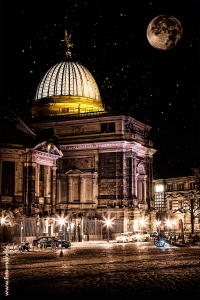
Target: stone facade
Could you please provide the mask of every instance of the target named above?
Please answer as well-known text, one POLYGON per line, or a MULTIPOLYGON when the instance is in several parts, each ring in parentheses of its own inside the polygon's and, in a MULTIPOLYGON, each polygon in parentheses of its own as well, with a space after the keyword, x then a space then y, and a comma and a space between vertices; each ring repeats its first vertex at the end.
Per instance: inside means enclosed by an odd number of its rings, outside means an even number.
MULTIPOLYGON (((154 204, 159 218, 164 220, 169 219, 175 222, 171 229, 178 230, 182 229, 189 232, 196 232, 200 230, 200 170, 197 168, 191 170, 195 173, 191 176, 187 176, 172 178, 160 179, 154 180, 154 204), (182 224, 180 227, 180 223, 182 224)), ((167 226, 164 227, 167 229, 167 226)))
POLYGON ((129 116, 106 114, 102 114, 98 116, 90 115, 83 118, 77 116, 73 118, 66 117, 55 120, 47 119, 41 122, 37 119, 29 125, 34 131, 43 128, 48 129, 53 128, 63 154, 57 161, 56 210, 60 215, 65 215, 100 218, 111 216, 117 219, 121 219, 128 218, 124 223, 124 230, 134 230, 138 229, 138 224, 135 220, 136 215, 141 217, 151 210, 153 196, 152 193, 152 166, 153 154, 157 151, 152 148, 152 142, 149 140, 148 135, 151 128, 129 116), (135 214, 134 210, 140 210, 139 214, 135 214))

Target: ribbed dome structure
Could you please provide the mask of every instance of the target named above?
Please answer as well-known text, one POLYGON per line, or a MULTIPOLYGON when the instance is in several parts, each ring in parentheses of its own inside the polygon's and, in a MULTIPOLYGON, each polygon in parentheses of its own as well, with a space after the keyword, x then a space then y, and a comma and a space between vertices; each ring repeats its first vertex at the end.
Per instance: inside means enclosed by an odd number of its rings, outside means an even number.
POLYGON ((31 111, 34 116, 43 115, 52 115, 75 114, 91 112, 104 111, 102 104, 100 95, 98 87, 93 77, 89 71, 84 67, 80 64, 72 61, 71 59, 68 59, 64 62, 58 63, 50 68, 43 77, 38 85, 35 97, 33 106, 31 111))
POLYGON ((101 102, 99 91, 96 83, 90 72, 83 66, 72 61, 66 61, 57 64, 49 69, 42 79, 37 89, 35 100, 38 100, 47 97, 64 95, 67 96, 80 96, 94 99, 101 102))

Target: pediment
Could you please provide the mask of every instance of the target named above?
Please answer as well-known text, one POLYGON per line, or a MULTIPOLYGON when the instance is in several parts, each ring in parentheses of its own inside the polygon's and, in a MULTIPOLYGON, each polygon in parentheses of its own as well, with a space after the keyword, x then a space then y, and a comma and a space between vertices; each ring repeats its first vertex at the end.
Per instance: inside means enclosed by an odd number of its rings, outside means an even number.
POLYGON ((60 157, 64 156, 63 155, 62 151, 57 148, 52 142, 51 142, 46 141, 42 142, 38 144, 34 147, 34 151, 37 152, 41 152, 50 154, 60 157))
POLYGON ((80 175, 84 173, 78 169, 71 169, 65 173, 68 175, 80 175))

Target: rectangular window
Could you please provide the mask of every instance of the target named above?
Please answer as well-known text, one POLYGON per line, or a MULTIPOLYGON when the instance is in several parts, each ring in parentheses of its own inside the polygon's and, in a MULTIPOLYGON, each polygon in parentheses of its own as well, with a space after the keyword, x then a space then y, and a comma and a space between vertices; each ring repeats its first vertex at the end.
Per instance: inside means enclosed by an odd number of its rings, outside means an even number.
POLYGON ((101 126, 101 132, 104 133, 115 132, 115 123, 102 123, 101 126))
POLYGON ((156 193, 155 196, 155 208, 161 212, 165 210, 165 206, 164 193, 156 193))
POLYGON ((12 195, 14 194, 14 190, 15 174, 15 163, 13 162, 4 161, 2 164, 2 195, 12 195))
POLYGON ((184 184, 182 183, 178 183, 177 186, 177 190, 182 191, 184 188, 184 184))
POLYGON ((167 191, 172 191, 172 184, 167 184, 167 191))
POLYGON ((181 199, 178 204, 178 208, 180 209, 183 208, 183 201, 181 199))
POLYGON ((172 210, 172 201, 169 201, 169 210, 172 210))
POLYGON ((195 183, 194 182, 190 182, 190 189, 194 189, 195 183))

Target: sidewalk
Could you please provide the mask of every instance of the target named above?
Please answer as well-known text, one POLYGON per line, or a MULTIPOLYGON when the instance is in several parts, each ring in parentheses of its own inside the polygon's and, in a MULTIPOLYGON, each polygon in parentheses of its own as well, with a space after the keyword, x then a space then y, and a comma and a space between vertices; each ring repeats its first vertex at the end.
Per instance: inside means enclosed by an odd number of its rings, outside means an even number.
POLYGON ((74 246, 78 247, 91 245, 98 244, 107 244, 116 243, 116 241, 114 240, 110 240, 109 242, 105 240, 99 240, 97 241, 89 241, 75 242, 71 242, 71 246, 73 247, 74 246))

